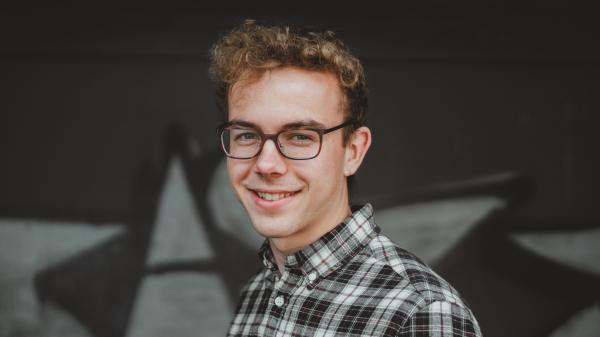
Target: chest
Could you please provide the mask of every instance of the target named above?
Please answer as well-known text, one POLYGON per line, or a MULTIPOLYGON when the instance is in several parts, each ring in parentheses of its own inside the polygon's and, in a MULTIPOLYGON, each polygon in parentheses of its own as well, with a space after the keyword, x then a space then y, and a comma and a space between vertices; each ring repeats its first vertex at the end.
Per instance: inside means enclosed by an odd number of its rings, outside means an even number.
POLYGON ((267 273, 251 282, 242 297, 229 332, 229 336, 394 336, 412 307, 410 298, 411 294, 403 286, 402 281, 387 270, 352 268, 345 268, 329 274, 324 278, 315 278, 314 276, 288 273, 279 278, 267 273))

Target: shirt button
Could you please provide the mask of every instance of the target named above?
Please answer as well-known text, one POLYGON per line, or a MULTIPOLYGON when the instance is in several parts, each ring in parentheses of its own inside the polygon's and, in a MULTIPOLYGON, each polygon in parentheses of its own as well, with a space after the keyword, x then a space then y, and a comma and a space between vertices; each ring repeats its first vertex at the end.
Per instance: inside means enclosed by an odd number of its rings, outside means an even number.
POLYGON ((279 297, 276 297, 275 301, 275 305, 279 307, 281 307, 284 303, 284 298, 281 296, 277 296, 279 297))
POLYGON ((316 280, 317 276, 315 272, 310 272, 312 273, 308 274, 308 278, 311 282, 316 280))

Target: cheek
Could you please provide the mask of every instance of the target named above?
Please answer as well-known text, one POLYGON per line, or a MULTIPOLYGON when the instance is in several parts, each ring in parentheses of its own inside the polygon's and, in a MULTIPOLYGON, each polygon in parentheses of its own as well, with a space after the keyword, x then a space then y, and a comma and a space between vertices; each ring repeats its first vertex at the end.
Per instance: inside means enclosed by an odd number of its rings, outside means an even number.
POLYGON ((235 187, 237 185, 245 178, 249 170, 249 166, 247 163, 236 161, 238 160, 227 159, 227 171, 229 178, 230 183, 235 187))
POLYGON ((332 142, 331 144, 328 144, 329 151, 325 152, 323 157, 324 161, 324 166, 323 171, 335 177, 339 175, 343 175, 344 166, 345 160, 345 149, 340 143, 336 142, 332 142))
POLYGON ((322 152, 317 158, 303 162, 300 162, 294 171, 296 176, 312 185, 312 189, 322 190, 331 188, 331 185, 336 185, 339 181, 345 177, 343 173, 343 155, 342 151, 334 151, 330 152, 322 152))

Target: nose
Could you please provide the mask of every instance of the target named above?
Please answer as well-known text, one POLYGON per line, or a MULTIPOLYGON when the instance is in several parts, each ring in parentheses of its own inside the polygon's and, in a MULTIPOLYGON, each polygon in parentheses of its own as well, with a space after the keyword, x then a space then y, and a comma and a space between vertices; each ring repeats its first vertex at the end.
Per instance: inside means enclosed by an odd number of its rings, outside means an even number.
POLYGON ((277 148, 277 146, 273 140, 269 139, 263 145, 263 147, 258 157, 257 156, 256 167, 258 173, 266 175, 280 175, 285 173, 287 169, 285 158, 281 154, 277 148))

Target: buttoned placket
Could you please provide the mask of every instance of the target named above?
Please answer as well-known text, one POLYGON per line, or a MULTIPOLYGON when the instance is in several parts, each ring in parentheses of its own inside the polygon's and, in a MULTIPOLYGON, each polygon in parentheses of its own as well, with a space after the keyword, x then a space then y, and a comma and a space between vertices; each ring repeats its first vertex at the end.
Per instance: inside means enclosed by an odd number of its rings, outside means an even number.
POLYGON ((273 295, 274 296, 273 303, 274 303, 276 307, 282 308, 285 303, 285 300, 284 295, 281 290, 283 286, 285 278, 286 280, 287 278, 287 271, 284 271, 283 275, 280 277, 276 274, 274 281, 275 281, 273 285, 274 286, 274 290, 273 295))
POLYGON ((286 295, 283 288, 289 274, 285 269, 281 275, 278 270, 272 272, 273 277, 271 285, 272 289, 271 296, 269 300, 269 316, 268 314, 269 320, 268 325, 275 328, 275 332, 279 333, 285 314, 285 309, 287 300, 286 295))
MULTIPOLYGON (((276 327, 276 332, 275 336, 285 336, 284 327, 287 323, 286 317, 290 315, 290 308, 293 294, 303 290, 305 288, 312 282, 310 278, 317 279, 316 274, 312 274, 315 276, 309 276, 296 266, 292 267, 286 266, 279 278, 272 283, 273 291, 269 302, 270 308, 269 310, 271 318, 269 325, 276 327)), ((279 274, 278 270, 275 274, 279 274)))

